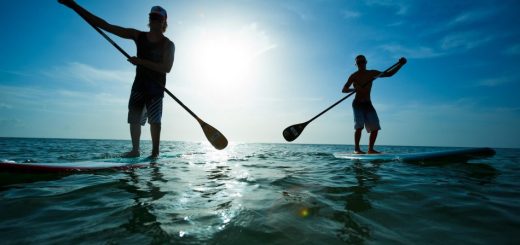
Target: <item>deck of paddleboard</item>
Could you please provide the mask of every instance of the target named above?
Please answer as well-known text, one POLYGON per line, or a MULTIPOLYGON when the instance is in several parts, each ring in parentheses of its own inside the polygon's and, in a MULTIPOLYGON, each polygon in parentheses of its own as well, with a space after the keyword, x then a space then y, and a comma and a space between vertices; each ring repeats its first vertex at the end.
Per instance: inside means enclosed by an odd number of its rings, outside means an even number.
POLYGON ((400 161, 404 162, 421 161, 429 161, 449 159, 456 159, 467 160, 475 158, 489 157, 494 155, 495 151, 490 148, 466 148, 464 149, 444 150, 428 152, 402 153, 394 153, 372 154, 359 154, 339 152, 334 154, 335 157, 338 158, 354 160, 377 161, 400 161))
POLYGON ((59 163, 19 163, 7 161, 3 162, 0 162, 0 172, 31 172, 35 173, 42 172, 81 172, 88 171, 111 170, 109 169, 116 170, 138 168, 143 167, 149 165, 149 163, 121 162, 95 161, 83 161, 79 162, 59 163))

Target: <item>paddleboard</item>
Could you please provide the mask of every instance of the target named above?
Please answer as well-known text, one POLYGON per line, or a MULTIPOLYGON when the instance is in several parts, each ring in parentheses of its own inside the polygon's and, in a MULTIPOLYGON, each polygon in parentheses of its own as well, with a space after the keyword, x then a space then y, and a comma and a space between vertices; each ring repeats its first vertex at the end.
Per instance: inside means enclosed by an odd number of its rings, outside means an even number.
POLYGON ((120 170, 138 168, 147 166, 151 163, 147 162, 145 163, 125 162, 93 161, 86 161, 63 163, 18 163, 11 161, 0 161, 0 172, 18 172, 39 173, 43 173, 76 172, 86 172, 90 171, 111 170, 120 170))
POLYGON ((334 157, 338 158, 354 160, 377 161, 389 161, 412 162, 428 161, 447 160, 467 160, 476 158, 480 158, 489 157, 495 155, 495 151, 490 148, 467 148, 463 149, 446 150, 427 152, 405 153, 394 153, 372 154, 362 154, 346 153, 342 152, 338 153, 334 153, 334 157))

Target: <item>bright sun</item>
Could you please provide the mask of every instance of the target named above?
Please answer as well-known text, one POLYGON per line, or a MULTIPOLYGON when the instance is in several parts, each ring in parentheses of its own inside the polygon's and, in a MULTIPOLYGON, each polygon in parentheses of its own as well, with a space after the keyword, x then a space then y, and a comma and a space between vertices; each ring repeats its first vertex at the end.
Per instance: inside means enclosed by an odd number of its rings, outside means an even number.
POLYGON ((220 29, 212 31, 205 29, 194 44, 194 51, 192 55, 194 62, 194 73, 204 85, 203 87, 213 92, 225 95, 237 94, 242 92, 247 89, 254 77, 255 67, 255 59, 261 54, 270 49, 274 48, 274 45, 270 44, 268 39, 263 32, 259 32, 255 24, 251 24, 239 30, 226 30, 220 29))
POLYGON ((207 78, 211 78, 213 81, 217 80, 228 85, 236 82, 249 72, 249 64, 255 52, 247 45, 246 41, 234 38, 230 36, 218 36, 202 41, 200 47, 200 57, 202 57, 201 63, 199 64, 203 73, 207 78))

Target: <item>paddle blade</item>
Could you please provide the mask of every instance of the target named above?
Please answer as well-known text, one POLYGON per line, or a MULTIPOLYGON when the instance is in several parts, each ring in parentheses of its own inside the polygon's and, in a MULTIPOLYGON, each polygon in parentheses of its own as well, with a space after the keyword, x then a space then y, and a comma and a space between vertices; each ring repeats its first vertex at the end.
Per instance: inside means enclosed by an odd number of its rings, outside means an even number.
POLYGON ((207 139, 216 149, 221 150, 225 148, 228 144, 228 142, 225 136, 216 129, 210 125, 201 120, 199 122, 207 139))
POLYGON ((283 132, 283 137, 284 137, 286 141, 291 142, 295 140, 302 132, 307 125, 308 123, 306 122, 304 123, 297 124, 287 127, 283 132))

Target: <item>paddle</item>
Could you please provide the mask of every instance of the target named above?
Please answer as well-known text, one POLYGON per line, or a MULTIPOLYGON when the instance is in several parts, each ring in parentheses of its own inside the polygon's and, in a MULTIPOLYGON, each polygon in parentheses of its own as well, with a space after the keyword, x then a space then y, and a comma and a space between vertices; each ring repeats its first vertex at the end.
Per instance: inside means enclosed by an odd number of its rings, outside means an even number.
MULTIPOLYGON (((216 149, 221 150, 227 146, 228 142, 224 135, 219 131, 210 125, 205 122, 193 112, 176 97, 165 87, 161 83, 157 82, 171 98, 172 98, 180 105, 189 113, 195 118, 200 125, 205 135, 208 140, 216 149)), ((117 49, 127 58, 131 58, 129 54, 125 51, 109 37, 101 30, 90 22, 79 12, 75 8, 71 8, 79 15, 99 33, 117 49)))
MULTIPOLYGON (((295 140, 303 131, 308 124, 328 111, 355 93, 355 91, 353 91, 320 113, 306 122, 301 123, 290 126, 285 129, 284 129, 282 134, 286 141, 291 142, 295 140)), ((374 80, 378 78, 383 74, 392 70, 399 65, 399 62, 396 63, 389 68, 374 78, 374 80)))

